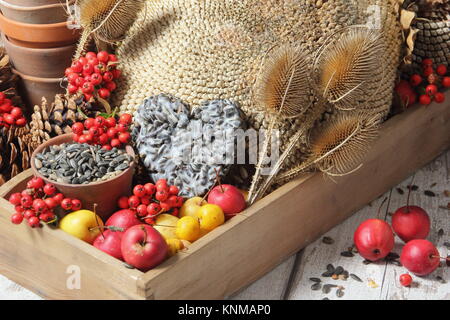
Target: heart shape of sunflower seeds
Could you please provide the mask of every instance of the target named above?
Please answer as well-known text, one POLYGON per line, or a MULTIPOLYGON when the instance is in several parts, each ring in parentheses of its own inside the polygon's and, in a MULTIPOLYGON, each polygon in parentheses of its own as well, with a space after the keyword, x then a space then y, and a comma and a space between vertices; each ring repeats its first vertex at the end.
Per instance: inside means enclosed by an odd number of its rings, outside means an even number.
POLYGON ((216 172, 225 175, 234 162, 235 146, 235 141, 234 137, 236 130, 245 128, 245 122, 241 112, 235 103, 229 100, 216 100, 206 102, 191 111, 190 107, 177 98, 161 94, 146 99, 134 114, 134 125, 132 133, 138 153, 154 182, 160 179, 167 179, 168 184, 177 186, 180 191, 179 195, 186 197, 191 197, 205 194, 214 184, 216 179, 216 172))

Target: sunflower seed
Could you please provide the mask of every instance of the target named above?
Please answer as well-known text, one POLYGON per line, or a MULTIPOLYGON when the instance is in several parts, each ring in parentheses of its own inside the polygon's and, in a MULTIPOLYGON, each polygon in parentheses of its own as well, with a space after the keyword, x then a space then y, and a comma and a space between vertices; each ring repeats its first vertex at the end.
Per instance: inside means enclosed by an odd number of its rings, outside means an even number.
POLYGON ((344 268, 342 266, 338 266, 334 271, 334 274, 339 275, 340 275, 344 272, 344 268))
POLYGON ((427 190, 425 190, 424 193, 426 196, 432 197, 436 197, 436 195, 433 191, 427 190))
POLYGON ((308 279, 310 280, 310 281, 318 283, 322 281, 321 280, 320 278, 312 277, 308 279))
POLYGON ((438 237, 442 237, 444 235, 444 231, 442 228, 438 230, 438 237))
POLYGON ((363 282, 358 276, 352 273, 350 273, 349 276, 353 279, 359 282, 363 282))
POLYGON ((340 255, 344 257, 354 257, 354 254, 352 252, 348 251, 342 251, 340 255))
POLYGON ((408 185, 407 188, 412 191, 416 191, 420 188, 416 185, 408 185))
POLYGON ((326 267, 327 271, 330 272, 334 272, 335 268, 332 264, 328 264, 326 267))
POLYGON ((335 240, 330 237, 326 236, 322 238, 322 242, 326 244, 330 245, 334 244, 335 240))
POLYGON ((403 189, 399 188, 396 188, 397 192, 401 195, 405 194, 404 193, 403 189))
POLYGON ((343 297, 345 293, 344 292, 342 288, 339 288, 336 292, 336 296, 339 298, 343 297))
POLYGON ((331 277, 333 274, 333 272, 327 271, 323 273, 322 272, 322 277, 331 277))
POLYGON ((325 284, 324 286, 323 284, 322 291, 323 293, 328 294, 331 290, 333 288, 337 287, 337 285, 331 284, 325 284))
POLYGON ((314 283, 311 287, 312 290, 316 291, 321 289, 322 285, 321 283, 314 283))

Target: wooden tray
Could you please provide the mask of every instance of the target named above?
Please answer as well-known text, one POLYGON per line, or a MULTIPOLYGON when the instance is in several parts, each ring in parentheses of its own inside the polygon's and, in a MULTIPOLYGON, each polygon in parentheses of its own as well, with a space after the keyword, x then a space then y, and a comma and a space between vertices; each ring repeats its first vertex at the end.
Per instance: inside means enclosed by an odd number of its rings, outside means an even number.
MULTIPOLYGON (((337 224, 430 161, 450 146, 450 102, 444 104, 433 104, 426 108, 417 106, 387 121, 383 126, 380 137, 365 160, 362 168, 354 173, 337 179, 336 183, 320 174, 307 175, 280 188, 225 224, 194 243, 188 250, 179 253, 155 269, 146 273, 126 268, 123 263, 98 250, 94 247, 59 230, 46 227, 39 230, 32 230, 26 225, 16 226, 9 222, 14 207, 5 200, 11 192, 21 190, 31 175, 31 171, 24 172, 0 188, 0 273, 44 298, 69 299, 217 299, 226 297, 259 278, 289 256, 304 247, 337 224), (68 268, 75 265, 81 270, 81 289, 67 290, 68 268)), ((447 91, 446 98, 450 101, 450 95, 447 91)))

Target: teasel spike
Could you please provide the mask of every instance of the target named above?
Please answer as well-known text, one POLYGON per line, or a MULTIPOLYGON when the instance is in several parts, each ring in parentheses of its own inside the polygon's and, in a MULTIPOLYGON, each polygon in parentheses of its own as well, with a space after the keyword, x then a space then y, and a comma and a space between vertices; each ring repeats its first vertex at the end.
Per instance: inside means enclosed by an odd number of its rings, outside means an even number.
POLYGON ((282 121, 288 118, 295 118, 305 113, 312 104, 310 97, 311 90, 309 84, 308 78, 309 74, 307 59, 299 47, 291 44, 287 44, 264 56, 264 61, 261 67, 261 72, 256 81, 256 105, 262 108, 269 118, 269 125, 266 131, 264 144, 259 154, 259 158, 250 188, 248 199, 253 198, 261 176, 261 172, 264 158, 267 153, 273 130, 277 122, 282 121))
POLYGON ((370 144, 375 140, 378 135, 378 126, 379 120, 378 116, 373 116, 365 119, 362 114, 350 115, 341 113, 327 124, 325 128, 316 128, 317 132, 310 143, 310 153, 309 160, 295 168, 284 173, 277 178, 278 182, 294 177, 310 167, 314 167, 324 173, 330 176, 342 176, 350 174, 360 168, 361 164, 358 164, 370 148, 370 144))
POLYGON ((342 106, 356 105, 370 96, 369 92, 366 92, 364 84, 376 78, 379 73, 380 64, 379 61, 382 50, 382 43, 380 39, 381 34, 375 34, 376 30, 360 25, 356 25, 342 29, 331 35, 325 45, 320 48, 314 60, 314 69, 317 75, 316 80, 320 96, 329 102, 335 104, 336 108, 348 111, 342 106))

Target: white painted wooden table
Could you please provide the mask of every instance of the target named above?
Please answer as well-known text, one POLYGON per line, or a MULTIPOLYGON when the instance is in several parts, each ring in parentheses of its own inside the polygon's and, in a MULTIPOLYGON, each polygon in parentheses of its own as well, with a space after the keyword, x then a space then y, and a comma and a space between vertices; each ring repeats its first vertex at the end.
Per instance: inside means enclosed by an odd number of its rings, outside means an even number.
MULTIPOLYGON (((367 265, 363 264, 363 259, 358 254, 351 258, 341 256, 340 253, 353 245, 353 232, 360 223, 367 219, 376 217, 378 209, 384 198, 389 197, 390 192, 387 193, 360 211, 340 225, 329 231, 326 235, 334 239, 335 243, 331 245, 323 243, 321 238, 316 241, 303 250, 288 259, 262 278, 232 297, 232 299, 321 299, 325 298, 333 299, 374 299, 378 300, 413 299, 443 299, 450 300, 450 267, 441 267, 429 276, 420 278, 413 276, 414 282, 411 288, 401 287, 398 281, 399 274, 407 272, 405 268, 382 262, 367 265), (321 277, 329 262, 336 267, 340 266, 361 278, 363 282, 358 282, 350 278, 344 281, 321 277), (344 296, 340 298, 336 297, 336 288, 331 289, 331 293, 325 294, 320 290, 312 291, 310 277, 320 277, 323 283, 335 284, 344 287, 344 296), (438 275, 447 283, 442 283, 437 280, 438 275), (372 279, 374 287, 368 285, 372 279)), ((450 150, 420 170, 415 174, 414 185, 418 186, 419 190, 412 192, 410 203, 423 207, 431 216, 432 228, 428 239, 436 244, 442 257, 450 254, 450 249, 444 246, 444 242, 450 242, 450 211, 438 206, 446 206, 450 199, 444 195, 444 190, 450 190, 450 150), (429 197, 424 194, 425 190, 433 191, 437 197, 429 197)), ((40 299, 39 297, 14 283, 4 277, 0 276, 0 299, 40 299)), ((386 202, 383 208, 381 218, 385 218, 389 223, 391 218, 386 212, 392 212, 406 204, 407 186, 412 181, 411 176, 392 190, 388 211, 386 202), (403 196, 396 189, 401 188, 404 192, 403 196)), ((396 245, 393 251, 400 254, 402 242, 396 236, 396 245)))

